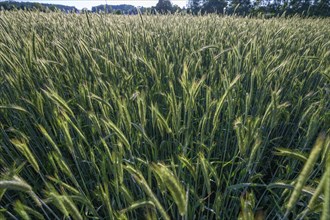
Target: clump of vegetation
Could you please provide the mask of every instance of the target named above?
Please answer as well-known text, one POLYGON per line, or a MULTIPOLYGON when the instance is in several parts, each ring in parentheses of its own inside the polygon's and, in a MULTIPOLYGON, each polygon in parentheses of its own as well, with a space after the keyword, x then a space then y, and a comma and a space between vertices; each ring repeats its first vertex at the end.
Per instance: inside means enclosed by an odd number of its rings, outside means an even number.
POLYGON ((0 24, 0 217, 27 219, 85 219, 89 218, 102 219, 269 219, 278 218, 297 219, 302 218, 329 219, 330 187, 329 125, 330 121, 330 32, 328 19, 302 19, 298 18, 256 19, 210 16, 199 17, 174 15, 160 16, 122 16, 98 14, 73 14, 14 11, 1 13, 0 24))

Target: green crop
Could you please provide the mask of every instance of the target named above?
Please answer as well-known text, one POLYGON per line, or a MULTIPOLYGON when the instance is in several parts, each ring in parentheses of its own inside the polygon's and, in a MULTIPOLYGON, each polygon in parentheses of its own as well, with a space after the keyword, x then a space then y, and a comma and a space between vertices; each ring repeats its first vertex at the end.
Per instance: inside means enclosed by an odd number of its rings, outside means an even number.
POLYGON ((96 14, 75 14, 14 11, 0 11, 0 218, 33 219, 275 219, 329 219, 330 106, 330 19, 275 18, 271 19, 224 16, 157 15, 123 16, 96 14))

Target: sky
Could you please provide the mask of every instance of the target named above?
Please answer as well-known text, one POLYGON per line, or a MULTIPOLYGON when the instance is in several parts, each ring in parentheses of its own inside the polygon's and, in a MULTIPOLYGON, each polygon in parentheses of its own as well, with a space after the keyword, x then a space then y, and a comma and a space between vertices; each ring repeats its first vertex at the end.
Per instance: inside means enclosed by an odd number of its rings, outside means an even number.
MULTIPOLYGON (((63 5, 74 6, 78 9, 86 8, 91 9, 92 6, 95 6, 103 4, 115 5, 124 4, 128 4, 136 6, 142 6, 147 7, 154 6, 157 4, 158 0, 17 0, 15 1, 28 2, 26 1, 32 2, 36 2, 54 4, 59 4, 63 5)), ((181 7, 186 7, 187 3, 187 0, 171 0, 171 1, 173 5, 177 5, 181 7)))

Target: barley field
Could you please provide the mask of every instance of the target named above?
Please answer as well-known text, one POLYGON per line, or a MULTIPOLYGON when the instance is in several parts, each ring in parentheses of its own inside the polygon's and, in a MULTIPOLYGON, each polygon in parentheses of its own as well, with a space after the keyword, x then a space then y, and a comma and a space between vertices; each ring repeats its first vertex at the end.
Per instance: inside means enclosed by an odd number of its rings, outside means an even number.
POLYGON ((330 219, 330 19, 275 18, 271 19, 183 15, 123 16, 96 14, 82 14, 48 13, 16 11, 0 13, 0 219, 181 219, 185 220, 222 219, 258 220, 265 219, 330 219))

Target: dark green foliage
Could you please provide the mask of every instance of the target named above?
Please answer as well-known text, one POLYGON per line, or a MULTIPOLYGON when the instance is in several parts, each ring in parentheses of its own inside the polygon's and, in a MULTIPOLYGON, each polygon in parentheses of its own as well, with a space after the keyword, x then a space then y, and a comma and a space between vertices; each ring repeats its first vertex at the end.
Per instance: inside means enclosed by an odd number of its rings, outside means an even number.
POLYGON ((170 0, 159 0, 155 8, 159 13, 171 13, 173 9, 170 0))
MULTIPOLYGON (((264 15, 267 17, 271 17, 283 15, 290 16, 298 14, 306 17, 313 16, 326 17, 330 16, 330 0, 301 0, 279 1, 259 0, 255 1, 245 0, 189 0, 187 12, 195 15, 200 13, 204 14, 211 13, 226 14, 230 15, 233 14, 243 16, 257 16, 264 15)), ((182 9, 176 5, 173 6, 170 0, 159 0, 156 6, 148 8, 142 7, 138 8, 132 5, 120 4, 122 5, 101 5, 92 7, 91 12, 98 13, 131 14, 145 13, 149 14, 162 13, 162 14, 186 11, 186 8, 182 9)), ((0 2, 0 10, 15 10, 19 9, 26 10, 36 10, 44 12, 59 10, 69 12, 78 12, 78 10, 74 7, 69 6, 39 3, 8 1, 0 2)))
POLYGON ((227 2, 224 0, 210 0, 205 3, 204 4, 202 8, 202 13, 218 13, 222 14, 225 13, 225 7, 227 6, 227 2))
POLYGON ((120 10, 121 14, 137 14, 137 10, 135 6, 123 4, 121 5, 101 5, 93 7, 92 8, 92 12, 97 12, 114 13, 119 13, 120 10))
POLYGON ((27 10, 36 10, 46 12, 47 10, 48 9, 52 11, 59 10, 67 12, 72 12, 72 11, 76 12, 78 11, 75 7, 62 5, 54 4, 37 3, 31 2, 6 1, 2 1, 1 3, 0 1, 0 10, 12 10, 16 9, 27 10))

